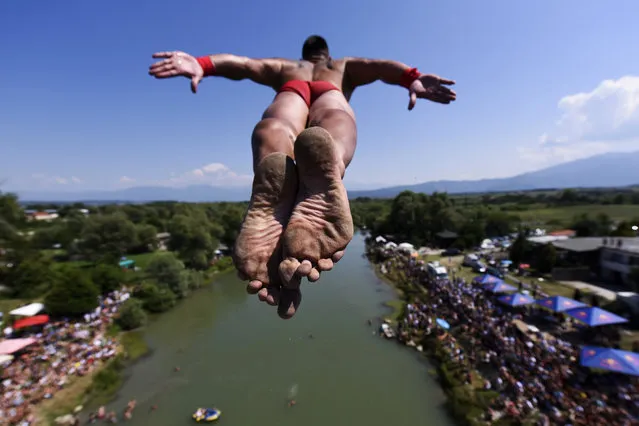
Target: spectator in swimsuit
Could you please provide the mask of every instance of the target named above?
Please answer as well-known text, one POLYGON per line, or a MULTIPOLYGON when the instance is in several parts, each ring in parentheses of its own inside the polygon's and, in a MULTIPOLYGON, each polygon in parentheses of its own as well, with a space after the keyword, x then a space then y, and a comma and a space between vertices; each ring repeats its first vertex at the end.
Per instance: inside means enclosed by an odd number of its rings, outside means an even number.
POLYGON ((354 231, 347 195, 342 179, 355 151, 357 133, 354 113, 348 102, 356 88, 378 81, 408 88, 410 111, 418 98, 447 105, 456 99, 456 93, 447 87, 455 82, 429 74, 422 74, 416 69, 396 61, 355 58, 332 59, 327 44, 321 36, 311 36, 303 43, 301 60, 279 59, 255 59, 227 54, 216 54, 197 58, 180 51, 155 53, 152 57, 161 59, 150 67, 149 74, 160 79, 181 76, 191 79, 191 91, 195 94, 204 76, 216 76, 234 80, 249 80, 273 88, 277 93, 252 132, 254 180, 250 204, 235 245, 234 260, 240 278, 249 281, 247 290, 258 295, 259 299, 277 307, 281 318, 292 318, 301 301, 300 282, 304 276, 310 281, 318 281, 321 272, 330 270, 341 259, 354 231))

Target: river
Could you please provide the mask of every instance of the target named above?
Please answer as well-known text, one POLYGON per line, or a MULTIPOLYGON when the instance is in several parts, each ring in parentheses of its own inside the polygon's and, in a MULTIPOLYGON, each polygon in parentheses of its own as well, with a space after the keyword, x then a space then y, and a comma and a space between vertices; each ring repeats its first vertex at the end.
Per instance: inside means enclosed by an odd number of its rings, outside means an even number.
POLYGON ((279 319, 274 308, 258 302, 255 297, 246 295, 243 284, 232 274, 221 276, 210 286, 201 290, 150 324, 145 335, 152 352, 129 369, 126 380, 117 397, 108 407, 120 414, 129 399, 137 399, 138 406, 129 425, 179 426, 194 423, 190 416, 196 408, 214 406, 222 410, 221 424, 244 426, 289 426, 364 425, 369 426, 408 425, 445 426, 454 424, 443 410, 444 394, 427 371, 432 368, 416 352, 374 335, 375 327, 368 326, 367 321, 385 315, 383 303, 393 297, 392 290, 378 279, 364 256, 364 239, 358 234, 335 270, 324 274, 317 284, 304 283, 301 309, 294 319, 287 321, 279 319), (287 401, 292 394, 298 405, 288 408, 287 401), (157 411, 149 411, 152 405, 157 405, 157 411))

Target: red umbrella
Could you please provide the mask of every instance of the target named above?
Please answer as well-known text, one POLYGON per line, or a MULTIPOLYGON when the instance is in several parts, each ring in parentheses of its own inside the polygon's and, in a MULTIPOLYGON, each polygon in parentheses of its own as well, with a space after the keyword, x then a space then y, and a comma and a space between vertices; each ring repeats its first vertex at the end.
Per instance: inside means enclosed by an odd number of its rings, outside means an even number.
POLYGON ((18 320, 14 324, 12 328, 16 330, 22 328, 40 325, 43 325, 49 322, 49 315, 38 315, 36 316, 30 317, 18 320))

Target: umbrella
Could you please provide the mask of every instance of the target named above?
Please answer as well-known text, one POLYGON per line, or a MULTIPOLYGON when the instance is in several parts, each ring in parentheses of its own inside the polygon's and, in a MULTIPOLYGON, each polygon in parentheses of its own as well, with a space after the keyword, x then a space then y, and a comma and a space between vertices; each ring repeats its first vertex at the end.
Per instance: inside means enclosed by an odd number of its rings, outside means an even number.
POLYGON ((592 327, 614 324, 626 323, 628 320, 613 313, 597 307, 580 307, 582 308, 571 309, 565 312, 565 314, 592 327))
POLYGON ((491 284, 500 282, 504 281, 494 276, 489 274, 485 274, 485 275, 474 277, 473 281, 480 284, 491 284))
POLYGON ((536 301, 531 297, 524 294, 518 293, 514 293, 516 294, 512 294, 501 296, 497 300, 506 305, 515 307, 516 306, 520 306, 534 303, 536 301))
POLYGON ((436 321, 437 324, 442 328, 446 330, 450 329, 450 325, 446 320, 439 318, 437 318, 436 321))
POLYGON ((632 375, 639 376, 639 354, 637 353, 607 348, 601 347, 596 347, 586 346, 582 348, 580 359, 581 365, 586 367, 602 369, 610 371, 632 375))
POLYGON ((589 307, 585 304, 572 299, 561 296, 553 296, 543 299, 537 300, 536 303, 542 306, 555 312, 563 312, 572 309, 584 307, 589 307))
POLYGON ((492 284, 486 285, 485 288, 488 291, 492 293, 505 293, 518 290, 516 288, 502 281, 501 282, 497 282, 492 284))

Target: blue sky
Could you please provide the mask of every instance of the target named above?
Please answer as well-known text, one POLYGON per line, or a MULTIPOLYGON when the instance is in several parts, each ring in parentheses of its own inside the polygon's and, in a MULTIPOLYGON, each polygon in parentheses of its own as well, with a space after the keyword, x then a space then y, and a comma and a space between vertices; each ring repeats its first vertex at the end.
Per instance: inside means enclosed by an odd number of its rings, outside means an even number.
POLYGON ((395 59, 457 81, 458 102, 447 107, 421 101, 411 113, 407 111, 407 91, 379 83, 358 89, 351 102, 358 116, 359 146, 346 178, 349 188, 365 188, 442 179, 472 179, 510 175, 606 151, 639 149, 639 58, 637 54, 639 3, 634 0, 601 2, 584 0, 404 1, 245 2, 193 1, 66 1, 5 1, 0 3, 0 175, 4 189, 65 191, 120 188, 137 185, 186 185, 194 182, 241 186, 251 181, 250 132, 273 96, 272 90, 247 82, 231 82, 213 77, 203 82, 197 95, 190 93, 187 79, 156 80, 146 75, 152 52, 175 49, 194 54, 233 53, 256 57, 299 57, 303 40, 314 32, 327 38, 333 57, 360 56, 395 59))

